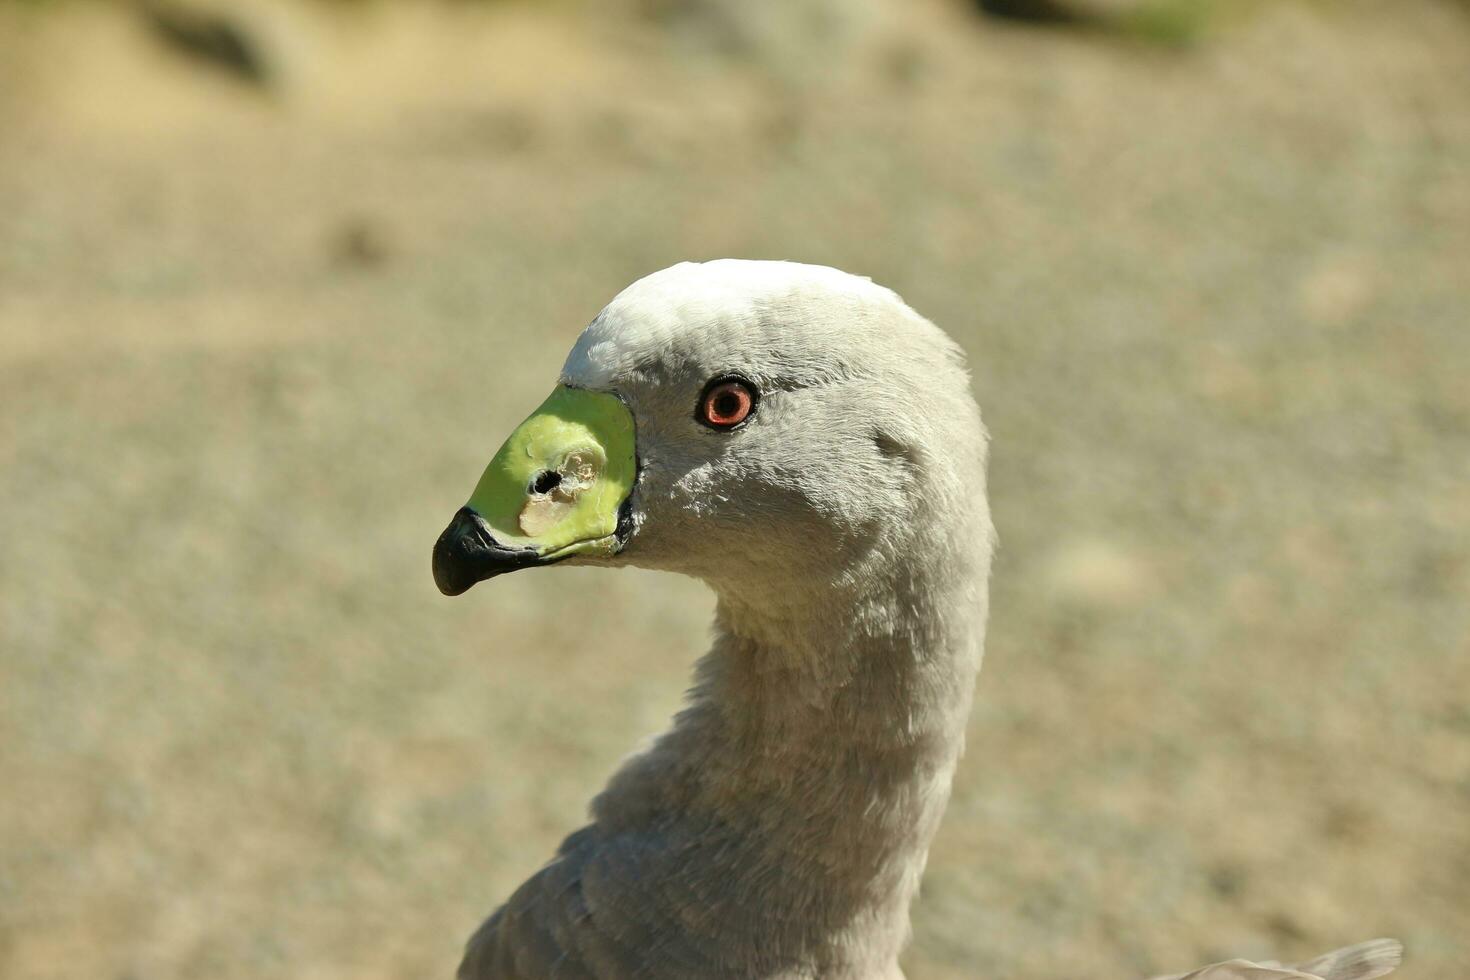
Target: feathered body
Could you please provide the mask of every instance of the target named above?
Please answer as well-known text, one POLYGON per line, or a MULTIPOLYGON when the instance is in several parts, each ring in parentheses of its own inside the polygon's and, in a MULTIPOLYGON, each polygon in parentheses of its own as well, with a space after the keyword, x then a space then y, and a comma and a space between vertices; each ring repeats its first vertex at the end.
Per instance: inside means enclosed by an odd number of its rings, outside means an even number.
MULTIPOLYGON (((562 370, 565 389, 614 394, 630 415, 637 446, 637 478, 619 513, 619 552, 577 555, 575 561, 637 565, 700 577, 718 597, 713 644, 696 667, 694 685, 671 730, 622 766, 592 805, 591 823, 566 839, 554 859, 518 889, 472 938, 460 969, 461 980, 817 980, 893 980, 908 932, 908 912, 960 758, 987 619, 987 588, 994 538, 986 497, 986 437, 959 348, 890 291, 837 270, 789 263, 726 261, 678 265, 637 282, 614 299, 580 336, 562 370), (698 425, 696 404, 721 378, 738 377, 760 401, 748 423, 724 428, 698 425)), ((1370 980, 1398 964, 1399 945, 1382 940, 1321 957, 1297 971, 1234 961, 1194 972, 1186 980, 1259 980, 1310 977, 1370 980)), ((487 540, 478 513, 462 511, 436 549, 436 578, 441 557, 525 566, 526 557, 487 540)), ((449 568, 441 587, 454 594, 469 586, 449 568)))
POLYGON ((888 290, 845 274, 789 264, 728 262, 674 267, 626 289, 586 330, 567 361, 564 383, 618 391, 637 419, 641 472, 633 510, 638 532, 618 560, 697 575, 718 593, 714 644, 697 666, 695 684, 672 729, 622 767, 592 806, 592 823, 568 838, 553 861, 521 887, 472 940, 460 974, 467 980, 566 977, 878 978, 899 976, 896 957, 908 934, 908 908, 948 795, 981 656, 992 533, 985 492, 985 435, 958 349, 888 290), (691 394, 707 376, 733 369, 755 379, 765 392, 758 426, 725 440, 690 425, 691 394))

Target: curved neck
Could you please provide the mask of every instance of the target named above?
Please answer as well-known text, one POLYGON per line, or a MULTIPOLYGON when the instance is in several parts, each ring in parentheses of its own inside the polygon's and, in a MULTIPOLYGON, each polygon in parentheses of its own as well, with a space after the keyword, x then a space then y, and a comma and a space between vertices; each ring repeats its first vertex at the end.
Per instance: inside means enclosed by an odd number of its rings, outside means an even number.
POLYGON ((650 750, 628 762, 593 805, 601 830, 688 837, 686 874, 708 878, 707 901, 729 900, 718 916, 721 944, 738 943, 745 932, 778 955, 832 977, 883 977, 894 965, 908 930, 907 913, 960 756, 986 619, 988 523, 981 530, 986 546, 967 553, 949 544, 904 562, 880 553, 843 588, 827 583, 817 595, 791 591, 781 603, 754 603, 720 589, 714 645, 698 665, 688 705, 650 750))

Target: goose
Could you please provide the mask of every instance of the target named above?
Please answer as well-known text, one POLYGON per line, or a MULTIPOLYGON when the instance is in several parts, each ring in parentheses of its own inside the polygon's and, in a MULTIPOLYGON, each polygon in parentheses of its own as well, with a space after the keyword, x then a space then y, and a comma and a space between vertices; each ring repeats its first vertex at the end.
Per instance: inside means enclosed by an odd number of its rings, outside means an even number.
MULTIPOLYGON (((988 580, 995 540, 986 494, 987 438, 959 346, 885 287, 835 269, 787 262, 726 259, 677 265, 645 277, 620 292, 577 337, 551 395, 508 437, 433 548, 432 569, 438 589, 452 597, 496 575, 554 564, 630 565, 694 576, 716 594, 713 640, 671 729, 624 762, 590 806, 590 820, 488 918, 468 942, 458 974, 461 980, 708 978, 902 980, 897 958, 909 935, 909 910, 960 759, 988 614, 988 580)), ((1235 961, 1188 974, 1190 980, 1260 980, 1309 976, 1353 980, 1381 976, 1398 962, 1398 944, 1385 940, 1330 954, 1296 971, 1235 961)))

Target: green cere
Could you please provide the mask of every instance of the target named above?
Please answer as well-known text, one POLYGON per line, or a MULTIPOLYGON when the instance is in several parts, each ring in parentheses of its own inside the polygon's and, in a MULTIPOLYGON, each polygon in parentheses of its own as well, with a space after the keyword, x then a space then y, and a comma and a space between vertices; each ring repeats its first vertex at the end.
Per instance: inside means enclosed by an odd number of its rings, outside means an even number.
POLYGON ((617 396, 559 385, 539 408, 514 431, 488 465, 467 504, 487 522, 498 542, 509 548, 533 548, 544 560, 578 554, 611 555, 617 548, 615 535, 619 508, 631 490, 636 476, 635 438, 632 415, 617 396))

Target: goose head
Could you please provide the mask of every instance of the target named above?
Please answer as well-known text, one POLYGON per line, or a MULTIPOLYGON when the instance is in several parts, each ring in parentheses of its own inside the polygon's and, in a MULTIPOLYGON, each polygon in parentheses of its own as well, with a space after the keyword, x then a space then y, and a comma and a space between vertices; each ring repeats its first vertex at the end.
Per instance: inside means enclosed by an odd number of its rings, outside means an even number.
POLYGON ((628 564, 698 576, 722 594, 760 605, 849 585, 873 566, 913 551, 950 547, 958 518, 978 518, 985 527, 984 436, 959 350, 948 337, 886 289, 835 269, 784 262, 722 260, 678 265, 638 280, 613 299, 575 341, 553 393, 506 441, 433 549, 433 572, 440 591, 454 596, 497 574, 558 563, 628 564))

